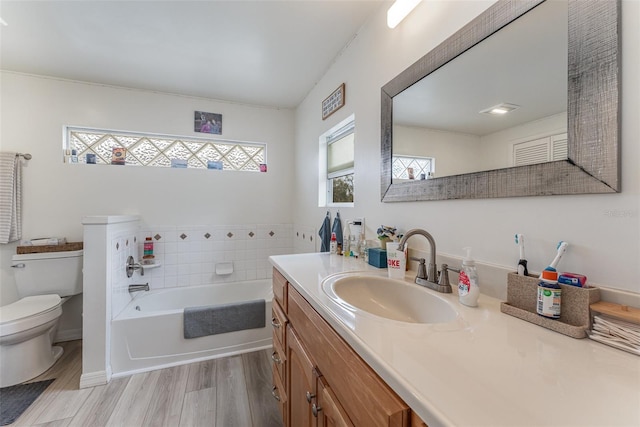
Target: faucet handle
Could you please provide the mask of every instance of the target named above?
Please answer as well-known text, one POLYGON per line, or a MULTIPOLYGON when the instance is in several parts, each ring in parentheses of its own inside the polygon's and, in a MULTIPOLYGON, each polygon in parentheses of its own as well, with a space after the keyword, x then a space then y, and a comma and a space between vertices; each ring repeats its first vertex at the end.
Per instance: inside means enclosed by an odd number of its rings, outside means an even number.
POLYGON ((427 274, 427 272, 425 262, 426 262, 425 258, 410 257, 411 260, 420 262, 419 263, 416 278, 427 280, 428 279, 427 274))
POLYGON ((441 286, 450 286, 449 276, 448 275, 448 271, 449 269, 448 264, 444 263, 443 262, 438 283, 441 286))

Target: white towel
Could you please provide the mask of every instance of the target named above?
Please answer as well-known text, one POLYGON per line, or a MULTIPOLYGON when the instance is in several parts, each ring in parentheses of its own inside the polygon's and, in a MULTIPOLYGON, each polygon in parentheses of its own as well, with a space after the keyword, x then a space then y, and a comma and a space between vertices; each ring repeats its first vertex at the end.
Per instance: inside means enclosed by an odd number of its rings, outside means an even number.
POLYGON ((22 217, 21 213, 22 205, 22 184, 21 180, 22 170, 21 158, 15 153, 4 152, 0 154, 0 244, 4 244, 21 239, 22 233, 22 217))

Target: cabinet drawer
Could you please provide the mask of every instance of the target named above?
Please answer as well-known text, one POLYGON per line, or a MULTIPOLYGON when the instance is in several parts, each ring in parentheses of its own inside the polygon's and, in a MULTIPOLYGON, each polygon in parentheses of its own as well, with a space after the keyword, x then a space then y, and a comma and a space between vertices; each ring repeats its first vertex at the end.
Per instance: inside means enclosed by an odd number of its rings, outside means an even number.
POLYGON ((273 385, 272 388, 272 396, 276 399, 279 411, 281 415, 283 421, 283 425, 288 426, 287 409, 287 396, 285 388, 276 370, 274 370, 272 376, 273 385))
POLYGON ((273 339, 273 348, 271 357, 273 364, 273 369, 278 372, 278 374, 280 377, 282 384, 286 384, 286 378, 285 374, 286 372, 286 354, 280 343, 277 339, 273 339))
POLYGON ((274 267, 272 277, 273 294, 275 299, 280 305, 285 313, 287 312, 287 281, 283 275, 276 269, 274 267))
POLYGON ((274 340, 278 340, 281 348, 286 348, 285 344, 286 344, 285 338, 286 332, 287 318, 279 304, 275 300, 272 306, 272 318, 271 323, 273 328, 273 332, 274 340))
POLYGON ((291 326, 294 328, 324 377, 349 418, 354 425, 361 426, 407 426, 410 422, 410 412, 408 407, 389 387, 350 347, 290 284, 288 294, 288 316, 291 326))

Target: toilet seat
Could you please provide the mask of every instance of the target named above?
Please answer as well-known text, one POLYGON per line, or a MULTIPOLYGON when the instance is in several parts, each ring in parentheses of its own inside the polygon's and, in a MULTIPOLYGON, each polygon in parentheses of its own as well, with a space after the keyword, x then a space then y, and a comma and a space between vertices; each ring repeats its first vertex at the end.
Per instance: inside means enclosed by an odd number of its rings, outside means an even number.
POLYGON ((46 323, 59 317, 62 313, 61 302, 61 298, 55 294, 49 295, 41 295, 25 297, 11 304, 0 307, 0 336, 4 337, 13 334, 28 330, 46 323))

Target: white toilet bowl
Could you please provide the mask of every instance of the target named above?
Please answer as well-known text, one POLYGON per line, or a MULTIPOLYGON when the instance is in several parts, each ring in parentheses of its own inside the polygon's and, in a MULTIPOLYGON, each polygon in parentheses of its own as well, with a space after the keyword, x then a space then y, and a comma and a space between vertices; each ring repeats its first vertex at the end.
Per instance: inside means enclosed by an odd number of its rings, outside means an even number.
POLYGON ((83 250, 71 251, 48 252, 12 255, 12 264, 19 300, 11 304, 0 307, 0 387, 5 387, 23 382, 38 376, 50 368, 62 354, 62 348, 53 346, 59 318, 62 313, 62 302, 68 298, 82 293, 83 276, 82 278, 83 250))
POLYGON ((11 304, 0 307, 0 387, 5 387, 21 383, 39 375, 51 367, 61 355, 63 351, 61 347, 52 347, 59 319, 62 313, 62 300, 57 294, 25 297, 11 304))

